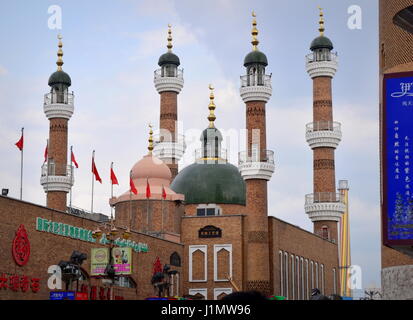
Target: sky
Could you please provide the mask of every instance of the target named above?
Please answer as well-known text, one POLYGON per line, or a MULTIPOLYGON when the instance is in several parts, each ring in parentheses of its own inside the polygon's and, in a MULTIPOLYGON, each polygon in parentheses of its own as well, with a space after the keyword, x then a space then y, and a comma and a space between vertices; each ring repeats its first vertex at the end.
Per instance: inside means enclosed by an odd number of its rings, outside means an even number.
POLYGON ((95 183, 94 211, 110 214, 108 200, 110 196, 109 168, 112 161, 120 183, 113 192, 118 195, 128 190, 128 177, 130 168, 147 153, 148 123, 159 126, 159 95, 153 86, 153 75, 159 56, 166 52, 167 24, 172 25, 174 51, 180 58, 186 84, 178 98, 178 114, 180 130, 186 135, 188 148, 179 168, 193 163, 193 150, 200 146, 199 135, 208 124, 209 83, 215 85, 216 125, 230 144, 230 162, 237 166, 237 152, 244 150, 242 131, 245 126, 245 105, 239 95, 240 76, 244 74, 243 59, 251 49, 251 11, 256 11, 260 42, 259 47, 268 57, 267 73, 272 73, 273 96, 267 104, 267 148, 275 151, 276 170, 269 184, 269 214, 312 232, 312 224, 304 212, 304 196, 312 192, 312 152, 305 141, 305 125, 312 121, 312 82, 305 70, 305 60, 311 42, 318 34, 318 5, 324 8, 326 34, 333 42, 339 57, 339 69, 333 81, 334 120, 342 123, 343 139, 336 152, 336 180, 348 179, 350 187, 349 199, 352 263, 361 267, 364 287, 380 287, 379 161, 378 74, 378 1, 364 0, 256 0, 216 0, 204 1, 182 0, 110 0, 32 1, 0 1, 0 38, 4 46, 0 52, 0 187, 10 189, 9 197, 19 198, 20 152, 14 145, 20 137, 21 126, 25 128, 23 200, 45 205, 45 194, 40 184, 40 173, 48 132, 48 121, 43 112, 43 95, 49 92, 48 78, 56 69, 57 33, 63 34, 64 70, 71 75, 75 100, 75 112, 69 123, 69 145, 73 145, 79 167, 76 171, 72 205, 89 210, 91 202, 91 154, 96 149, 95 161, 104 184, 95 183), (62 10, 62 30, 50 29, 48 7, 58 5, 62 10), (348 7, 358 5, 362 11, 362 29, 350 29, 348 7), (228 139, 235 134, 240 139, 228 139))

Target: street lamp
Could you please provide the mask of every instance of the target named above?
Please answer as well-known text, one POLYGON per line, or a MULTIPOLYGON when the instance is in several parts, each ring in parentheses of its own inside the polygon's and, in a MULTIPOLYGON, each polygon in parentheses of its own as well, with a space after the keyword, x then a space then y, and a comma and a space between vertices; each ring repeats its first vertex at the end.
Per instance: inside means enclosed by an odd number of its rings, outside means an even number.
MULTIPOLYGON (((113 255, 112 253, 115 246, 115 240, 119 233, 118 229, 117 229, 113 223, 113 219, 111 219, 110 228, 105 224, 103 227, 104 230, 108 230, 106 237, 108 241, 109 247, 109 262, 105 268, 105 272, 106 276, 110 279, 111 295, 111 300, 113 300, 113 289, 112 287, 114 283, 116 275, 115 271, 113 255)), ((97 240, 101 238, 103 234, 102 230, 98 226, 92 233, 92 237, 97 240)), ((131 234, 129 227, 122 233, 121 237, 126 240, 130 238, 131 234)))

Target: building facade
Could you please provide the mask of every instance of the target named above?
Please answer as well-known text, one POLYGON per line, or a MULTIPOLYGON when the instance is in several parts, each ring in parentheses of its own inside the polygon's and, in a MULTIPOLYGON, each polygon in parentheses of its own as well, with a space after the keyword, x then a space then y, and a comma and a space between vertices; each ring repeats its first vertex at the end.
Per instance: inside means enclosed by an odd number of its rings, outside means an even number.
POLYGON ((130 172, 130 189, 120 196, 109 199, 109 204, 116 210, 114 219, 96 214, 67 210, 66 195, 74 181, 71 166, 67 164, 67 123, 73 111, 73 100, 68 91, 71 81, 70 76, 62 71, 62 45, 59 41, 58 71, 51 76, 51 99, 45 103, 45 111, 50 123, 50 156, 40 180, 49 198, 46 207, 0 196, 1 265, 0 270, 0 299, 47 299, 56 292, 50 279, 54 275, 49 266, 62 265, 71 257, 78 262, 80 275, 73 281, 66 275, 63 291, 76 291, 87 299, 142 299, 159 294, 171 296, 186 296, 196 299, 218 299, 237 290, 255 290, 267 295, 282 295, 291 300, 305 300, 310 298, 312 288, 319 288, 324 295, 340 293, 339 269, 338 224, 344 205, 335 185, 334 152, 341 138, 340 125, 333 121, 331 81, 338 67, 332 43, 324 34, 324 21, 321 15, 320 34, 311 45, 311 58, 307 59, 307 70, 314 82, 314 122, 308 126, 307 139, 314 153, 314 193, 306 197, 305 211, 314 223, 314 232, 309 232, 272 216, 268 208, 268 182, 275 171, 274 153, 267 144, 266 106, 272 95, 272 78, 265 72, 270 65, 266 55, 258 49, 258 33, 256 17, 253 13, 251 50, 244 59, 245 74, 241 76, 240 96, 245 104, 247 137, 244 151, 240 151, 238 167, 229 163, 222 142, 224 137, 214 123, 219 108, 215 104, 214 88, 210 84, 208 126, 200 135, 201 148, 196 153, 194 163, 178 171, 178 163, 185 150, 184 137, 178 134, 176 123, 178 116, 178 96, 184 84, 179 58, 172 50, 172 30, 168 30, 168 52, 161 56, 158 63, 161 69, 155 71, 154 85, 160 96, 160 134, 153 136, 150 131, 148 153, 134 165, 130 172), (113 251, 131 247, 128 271, 122 274, 111 259, 113 251), (97 260, 105 261, 102 252, 107 252, 111 256, 97 276, 94 267, 97 260), (168 290, 157 290, 166 282, 168 290), (56 166, 56 171, 49 171, 54 162, 56 166), (109 249, 101 251, 97 256, 95 249, 109 249), (58 166, 66 169, 58 172, 58 166))

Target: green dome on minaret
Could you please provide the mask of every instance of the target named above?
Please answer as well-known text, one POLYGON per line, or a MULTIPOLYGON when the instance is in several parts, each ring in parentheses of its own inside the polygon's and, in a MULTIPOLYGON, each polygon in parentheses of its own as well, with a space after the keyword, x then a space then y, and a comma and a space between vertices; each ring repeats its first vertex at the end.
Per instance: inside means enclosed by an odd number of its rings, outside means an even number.
POLYGON ((68 87, 71 86, 71 79, 69 75, 65 72, 62 69, 62 65, 64 64, 63 59, 63 51, 62 49, 63 45, 61 40, 63 36, 59 35, 58 36, 59 41, 58 46, 59 48, 57 53, 58 59, 56 63, 58 67, 57 66, 57 71, 55 72, 49 77, 48 84, 50 86, 60 85, 60 84, 68 87))
POLYGON ((253 64, 259 64, 264 66, 268 66, 268 61, 266 56, 263 52, 259 51, 258 47, 259 41, 257 37, 258 36, 258 32, 255 12, 253 12, 252 15, 253 16, 252 29, 251 33, 252 35, 252 39, 251 43, 253 46, 253 50, 249 53, 247 55, 244 60, 244 67, 246 67, 253 64))
POLYGON ((320 9, 320 13, 319 28, 320 35, 312 41, 310 48, 311 51, 314 51, 318 49, 329 49, 330 51, 334 49, 332 41, 329 38, 324 35, 325 28, 324 23, 324 15, 321 7, 320 9))
POLYGON ((214 112, 216 107, 214 101, 213 87, 210 85, 211 94, 210 95, 209 114, 208 119, 210 123, 208 128, 203 131, 200 137, 202 148, 200 154, 200 158, 193 164, 185 168, 176 176, 171 185, 171 189, 177 193, 185 195, 185 202, 188 204, 234 204, 245 205, 246 194, 245 183, 237 167, 227 162, 225 156, 222 156, 221 143, 223 138, 221 132, 215 127, 214 122, 216 118, 214 112))
POLYGON ((178 56, 172 52, 173 45, 172 44, 172 36, 171 25, 168 25, 168 36, 167 41, 168 39, 168 44, 167 46, 168 50, 165 54, 161 55, 158 61, 158 65, 162 67, 163 65, 170 64, 176 65, 178 67, 180 64, 180 60, 178 56))

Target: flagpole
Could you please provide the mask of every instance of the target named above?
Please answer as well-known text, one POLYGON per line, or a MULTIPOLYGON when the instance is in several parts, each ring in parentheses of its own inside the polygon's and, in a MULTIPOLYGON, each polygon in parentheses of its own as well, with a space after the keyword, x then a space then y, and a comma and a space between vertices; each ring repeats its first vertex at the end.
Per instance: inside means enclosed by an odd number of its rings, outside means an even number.
POLYGON ((73 150, 73 146, 71 146, 70 149, 71 153, 70 154, 70 159, 71 175, 71 179, 70 196, 70 213, 72 210, 72 195, 73 179, 73 163, 72 158, 73 150))
MULTIPOLYGON (((132 208, 132 189, 130 185, 130 199, 129 204, 130 202, 129 215, 129 230, 131 230, 132 208)), ((132 178, 132 169, 130 172, 130 181, 132 178)))
MULTIPOLYGON (((147 232, 148 234, 150 230, 149 229, 149 198, 147 197, 147 232)), ((148 181, 148 176, 147 179, 147 186, 149 182, 148 181)), ((145 192, 147 193, 147 191, 145 192)), ((147 194, 145 195, 147 196, 147 194)))
MULTIPOLYGON (((20 200, 22 200, 22 196, 23 190, 22 186, 23 176, 23 153, 24 147, 22 147, 21 152, 21 167, 20 184, 20 200)), ((22 127, 21 132, 22 132, 23 142, 24 140, 24 127, 22 127)))
MULTIPOLYGON (((113 182, 111 179, 111 200, 113 197, 113 182)), ((114 206, 110 205, 111 209, 111 222, 113 219, 113 207, 114 206)), ((111 162, 111 174, 113 170, 113 162, 111 162)))
POLYGON ((163 194, 164 186, 162 185, 161 205, 161 233, 163 234, 164 230, 163 232, 164 220, 164 199, 163 194))
POLYGON ((92 157, 92 189, 91 206, 91 214, 93 214, 93 205, 94 189, 94 181, 93 164, 94 160, 95 150, 93 150, 92 157))

